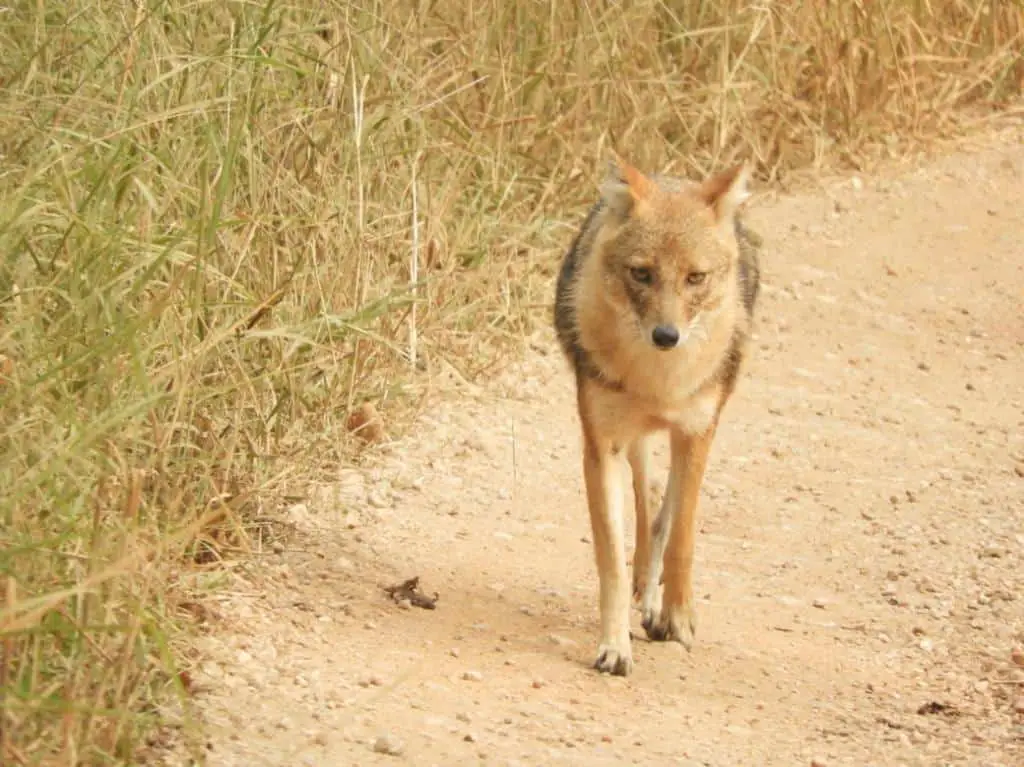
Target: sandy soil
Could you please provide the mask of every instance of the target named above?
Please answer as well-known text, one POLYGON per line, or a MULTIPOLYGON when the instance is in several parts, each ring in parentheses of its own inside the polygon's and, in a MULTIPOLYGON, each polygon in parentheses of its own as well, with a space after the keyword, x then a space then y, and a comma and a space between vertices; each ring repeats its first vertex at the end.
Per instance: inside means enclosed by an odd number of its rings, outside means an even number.
POLYGON ((405 439, 282 514, 295 533, 279 548, 236 568, 203 644, 194 703, 208 726, 208 765, 715 765, 1024 765, 1024 147, 1017 132, 922 164, 894 166, 869 178, 835 177, 799 194, 754 198, 747 215, 765 241, 765 282, 752 358, 720 428, 704 486, 695 573, 700 625, 694 650, 647 641, 634 612, 635 672, 624 680, 591 671, 598 638, 597 583, 582 485, 580 447, 571 379, 548 331, 537 338, 529 356, 487 387, 465 386, 437 406, 405 439), (424 591, 440 595, 435 611, 394 604, 381 588, 415 575, 424 591))

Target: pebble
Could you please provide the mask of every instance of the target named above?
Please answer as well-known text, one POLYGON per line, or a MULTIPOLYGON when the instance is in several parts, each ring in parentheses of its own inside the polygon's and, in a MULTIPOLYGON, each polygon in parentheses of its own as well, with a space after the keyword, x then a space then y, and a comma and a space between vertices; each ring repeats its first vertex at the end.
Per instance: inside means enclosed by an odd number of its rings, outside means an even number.
POLYGON ((556 634, 552 634, 548 636, 551 643, 561 647, 569 647, 574 646, 577 644, 574 640, 566 638, 556 634))
POLYGON ((464 680, 477 682, 482 681, 483 677, 482 673, 480 671, 472 670, 468 670, 463 673, 462 677, 464 680))
POLYGON ((373 752, 395 756, 400 756, 404 751, 404 745, 401 740, 390 734, 381 734, 375 741, 373 747, 373 752))

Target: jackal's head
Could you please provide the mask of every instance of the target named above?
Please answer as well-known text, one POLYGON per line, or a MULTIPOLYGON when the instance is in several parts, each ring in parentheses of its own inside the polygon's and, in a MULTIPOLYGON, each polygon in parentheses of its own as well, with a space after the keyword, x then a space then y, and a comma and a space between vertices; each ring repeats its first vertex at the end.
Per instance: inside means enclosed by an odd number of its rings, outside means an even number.
POLYGON ((708 325, 718 312, 735 300, 738 253, 734 219, 735 210, 746 197, 747 169, 741 164, 698 183, 648 176, 615 155, 601 191, 607 209, 598 246, 606 298, 612 303, 620 317, 632 316, 646 341, 665 351, 707 338, 708 325))

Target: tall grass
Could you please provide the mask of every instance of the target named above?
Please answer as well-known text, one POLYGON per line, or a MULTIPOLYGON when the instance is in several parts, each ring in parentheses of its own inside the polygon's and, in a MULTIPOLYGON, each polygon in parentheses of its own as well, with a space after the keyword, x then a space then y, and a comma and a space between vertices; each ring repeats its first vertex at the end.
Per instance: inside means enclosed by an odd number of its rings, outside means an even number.
POLYGON ((0 610, 0 764, 134 764, 174 700, 187 701, 190 616, 203 615, 192 572, 250 545, 273 506, 301 493, 305 478, 350 456, 347 414, 369 398, 396 424, 434 372, 480 376, 541 318, 559 252, 592 189, 600 158, 613 145, 641 164, 696 174, 745 153, 767 181, 805 165, 855 162, 872 148, 955 131, 965 110, 997 110, 1019 97, 1024 77, 1024 8, 1021 1, 964 0, 611 2, 400 0, 396 2, 175 0, 104 3, 97 0, 8 0, 0 9, 0 610))

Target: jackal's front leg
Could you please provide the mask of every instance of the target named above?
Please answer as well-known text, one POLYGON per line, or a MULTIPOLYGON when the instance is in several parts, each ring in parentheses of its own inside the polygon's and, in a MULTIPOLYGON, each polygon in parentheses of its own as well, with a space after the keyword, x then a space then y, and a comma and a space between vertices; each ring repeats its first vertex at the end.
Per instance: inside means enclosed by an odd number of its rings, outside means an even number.
POLYGON ((650 532, 649 504, 651 491, 649 477, 649 453, 647 441, 642 435, 629 448, 628 459, 631 469, 635 503, 635 545, 632 570, 633 598, 641 601, 646 589, 650 551, 650 532))
MULTIPOLYGON (((650 639, 657 641, 673 640, 690 649, 696 630, 696 615, 692 589, 692 572, 695 544, 697 504, 716 424, 712 423, 704 433, 696 436, 673 432, 671 436, 671 473, 662 510, 654 527, 650 569, 663 578, 664 586, 659 610, 651 599, 645 597, 643 625, 650 639), (663 552, 662 562, 655 562, 654 558, 663 552)), ((648 596, 652 596, 649 580, 648 596)), ((655 578, 654 572, 648 577, 655 578)))
POLYGON ((620 458, 612 453, 609 446, 598 444, 592 439, 586 439, 584 449, 584 474, 600 587, 601 640, 594 665, 597 669, 626 677, 632 670, 633 665, 629 627, 629 593, 623 535, 624 467, 620 458))

